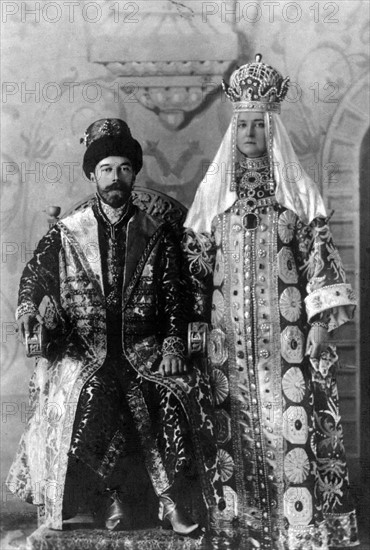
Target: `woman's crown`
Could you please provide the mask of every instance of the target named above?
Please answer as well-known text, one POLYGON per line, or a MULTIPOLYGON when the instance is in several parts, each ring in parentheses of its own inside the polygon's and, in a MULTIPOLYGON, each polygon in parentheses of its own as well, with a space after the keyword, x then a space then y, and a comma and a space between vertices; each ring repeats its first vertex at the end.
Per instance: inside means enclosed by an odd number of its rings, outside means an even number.
MULTIPOLYGON (((243 65, 232 73, 229 85, 224 80, 222 83, 226 96, 235 104, 243 103, 243 107, 249 108, 252 110, 273 111, 280 112, 280 104, 287 94, 289 81, 289 77, 285 78, 274 68, 261 62, 262 55, 257 53, 255 62, 243 65)), ((238 105, 234 106, 238 111, 238 105)))

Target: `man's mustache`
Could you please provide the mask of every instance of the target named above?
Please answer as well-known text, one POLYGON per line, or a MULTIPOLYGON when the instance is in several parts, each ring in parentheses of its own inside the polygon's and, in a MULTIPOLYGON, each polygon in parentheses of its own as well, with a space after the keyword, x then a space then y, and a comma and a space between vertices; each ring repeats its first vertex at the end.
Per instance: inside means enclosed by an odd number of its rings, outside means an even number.
POLYGON ((115 182, 110 185, 110 186, 105 188, 106 193, 107 192, 117 190, 123 190, 123 184, 119 182, 115 182))

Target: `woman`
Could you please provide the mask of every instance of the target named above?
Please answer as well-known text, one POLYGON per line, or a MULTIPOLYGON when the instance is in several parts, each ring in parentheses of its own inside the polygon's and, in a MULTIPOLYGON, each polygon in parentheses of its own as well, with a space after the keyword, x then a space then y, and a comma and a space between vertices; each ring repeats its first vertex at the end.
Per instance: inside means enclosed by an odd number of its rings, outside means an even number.
POLYGON ((212 331, 209 338, 208 359, 212 373, 219 428, 219 454, 227 508, 214 516, 214 529, 240 538, 241 548, 280 549, 323 549, 333 546, 349 547, 358 545, 355 512, 349 498, 348 476, 342 437, 335 372, 337 357, 334 346, 327 344, 328 334, 353 316, 355 299, 330 233, 323 201, 318 190, 301 166, 279 117, 280 105, 287 92, 288 82, 273 68, 261 62, 261 55, 256 55, 256 62, 245 65, 234 72, 229 85, 224 83, 224 89, 234 108, 232 120, 212 165, 200 185, 186 220, 185 246, 199 319, 211 319, 212 331))

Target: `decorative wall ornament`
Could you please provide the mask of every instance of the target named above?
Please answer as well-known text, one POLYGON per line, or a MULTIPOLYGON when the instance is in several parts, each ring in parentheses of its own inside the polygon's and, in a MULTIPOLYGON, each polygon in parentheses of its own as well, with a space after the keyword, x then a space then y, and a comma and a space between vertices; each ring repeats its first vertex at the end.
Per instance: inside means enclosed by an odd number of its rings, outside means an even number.
MULTIPOLYGON (((210 24, 204 21, 204 6, 200 3, 186 1, 180 2, 157 0, 146 2, 140 0, 132 4, 137 7, 128 20, 126 12, 126 24, 119 24, 120 14, 114 12, 113 7, 105 12, 96 33, 91 34, 90 60, 105 66, 114 77, 126 97, 127 102, 137 102, 146 109, 155 113, 165 128, 172 130, 179 130, 188 126, 195 116, 206 109, 221 97, 221 79, 230 73, 238 56, 238 34, 234 32, 232 16, 225 22, 219 17, 210 24), (153 46, 153 29, 155 29, 155 50, 153 46), (138 27, 140 27, 140 41, 138 41, 138 27), (111 33, 114 25, 115 32, 111 33)), ((229 0, 223 4, 229 4, 232 11, 234 0, 229 0)))

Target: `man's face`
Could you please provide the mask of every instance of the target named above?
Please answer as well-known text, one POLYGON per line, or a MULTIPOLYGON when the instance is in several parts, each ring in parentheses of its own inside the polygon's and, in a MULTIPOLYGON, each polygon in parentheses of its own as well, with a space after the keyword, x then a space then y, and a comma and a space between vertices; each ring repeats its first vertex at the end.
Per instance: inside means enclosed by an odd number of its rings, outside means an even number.
POLYGON ((267 149, 266 144, 264 117, 263 113, 255 112, 243 112, 238 115, 237 130, 237 146, 240 152, 251 158, 259 157, 265 154, 267 149))
POLYGON ((127 201, 130 196, 132 187, 135 180, 135 176, 131 162, 128 158, 119 156, 110 156, 100 161, 95 168, 95 174, 91 173, 91 180, 97 184, 97 190, 99 194, 106 203, 114 208, 120 207, 127 201))

